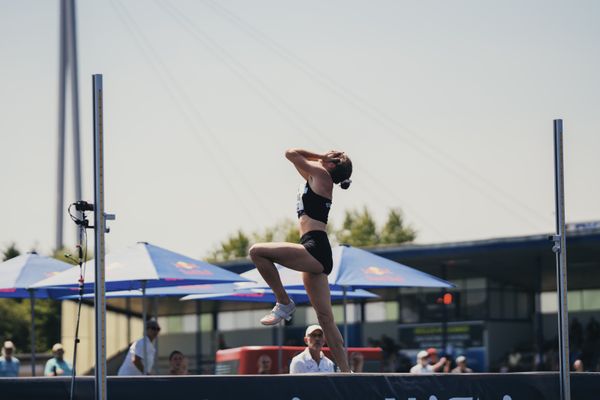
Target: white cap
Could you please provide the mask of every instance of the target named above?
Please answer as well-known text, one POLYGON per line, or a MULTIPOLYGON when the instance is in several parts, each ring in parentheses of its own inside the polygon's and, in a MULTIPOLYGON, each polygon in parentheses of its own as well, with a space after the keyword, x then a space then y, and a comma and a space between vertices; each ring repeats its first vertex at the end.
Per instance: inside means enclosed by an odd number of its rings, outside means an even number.
POLYGON ((459 363, 466 362, 466 357, 461 355, 462 356, 457 357, 455 361, 457 362, 455 363, 459 363))
POLYGON ((316 330, 321 330, 319 331, 323 332, 323 330, 321 326, 316 324, 315 325, 311 325, 307 327, 305 334, 305 337, 307 337, 316 330))
POLYGON ((421 360, 421 359, 429 357, 429 353, 427 351, 423 350, 417 354, 417 360, 421 360))
POLYGON ((14 345, 12 341, 8 340, 4 342, 3 347, 5 349, 14 349, 14 345))
POLYGON ((52 352, 56 352, 60 350, 63 350, 64 352, 64 349, 61 343, 58 343, 54 344, 52 348, 52 352))

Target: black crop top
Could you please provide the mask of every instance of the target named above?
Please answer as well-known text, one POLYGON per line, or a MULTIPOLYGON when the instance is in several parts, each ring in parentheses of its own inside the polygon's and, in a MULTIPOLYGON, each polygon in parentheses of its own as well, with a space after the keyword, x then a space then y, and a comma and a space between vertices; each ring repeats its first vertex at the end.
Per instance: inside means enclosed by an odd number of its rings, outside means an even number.
POLYGON ((327 224, 328 218, 328 214, 331 207, 331 200, 317 194, 312 190, 307 182, 305 185, 303 190, 298 192, 296 209, 298 218, 305 214, 314 219, 327 224))

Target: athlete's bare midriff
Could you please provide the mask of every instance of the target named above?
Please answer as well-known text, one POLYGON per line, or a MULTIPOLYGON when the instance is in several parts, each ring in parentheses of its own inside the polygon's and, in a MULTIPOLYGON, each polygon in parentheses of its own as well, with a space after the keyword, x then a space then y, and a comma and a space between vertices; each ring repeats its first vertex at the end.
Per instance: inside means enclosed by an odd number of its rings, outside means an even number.
POLYGON ((298 219, 300 237, 301 236, 308 232, 313 231, 326 231, 326 224, 320 221, 314 219, 305 214, 298 219))

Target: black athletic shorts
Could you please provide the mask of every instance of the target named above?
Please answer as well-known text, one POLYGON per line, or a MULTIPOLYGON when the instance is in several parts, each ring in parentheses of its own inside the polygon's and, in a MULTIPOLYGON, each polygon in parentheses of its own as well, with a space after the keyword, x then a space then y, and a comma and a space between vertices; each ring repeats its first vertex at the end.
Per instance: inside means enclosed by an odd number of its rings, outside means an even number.
POLYGON ((331 273, 333 265, 331 246, 326 231, 311 231, 306 233, 301 237, 300 242, 314 258, 318 260, 322 265, 324 269, 324 273, 328 275, 331 273))

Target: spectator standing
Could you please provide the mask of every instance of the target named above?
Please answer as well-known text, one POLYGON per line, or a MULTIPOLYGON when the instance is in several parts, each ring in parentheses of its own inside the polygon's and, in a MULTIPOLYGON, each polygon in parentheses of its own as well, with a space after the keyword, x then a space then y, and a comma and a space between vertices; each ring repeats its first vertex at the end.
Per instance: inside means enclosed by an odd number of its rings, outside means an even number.
POLYGON ((579 359, 577 359, 573 364, 573 371, 576 372, 585 372, 583 362, 579 359))
POLYGON ((467 362, 466 357, 461 355, 462 356, 460 356, 456 358, 456 362, 457 366, 450 372, 454 373, 473 373, 472 369, 468 368, 467 366, 467 362))
POLYGON ((14 350, 14 345, 12 341, 6 340, 3 345, 0 358, 0 377, 15 377, 19 376, 20 362, 17 358, 13 356, 14 350))
POLYGON ((438 353, 436 349, 432 347, 427 349, 426 352, 428 353, 429 359, 428 357, 429 362, 433 369, 433 372, 450 372, 449 365, 448 361, 446 357, 439 358, 438 353))
POLYGON ((410 373, 417 374, 426 374, 434 372, 432 364, 431 366, 430 364, 428 351, 422 350, 417 355, 417 363, 410 369, 410 373))
POLYGON ((72 366, 68 362, 64 360, 64 349, 61 343, 55 343, 52 348, 53 358, 49 359, 45 365, 44 374, 46 376, 68 376, 72 375, 72 366))
POLYGON ((120 376, 133 376, 145 374, 149 375, 153 367, 156 350, 153 343, 160 331, 160 326, 156 320, 151 319, 146 322, 146 335, 142 338, 136 341, 131 345, 123 363, 119 369, 118 374, 120 376), (144 341, 146 349, 144 350, 144 341))

